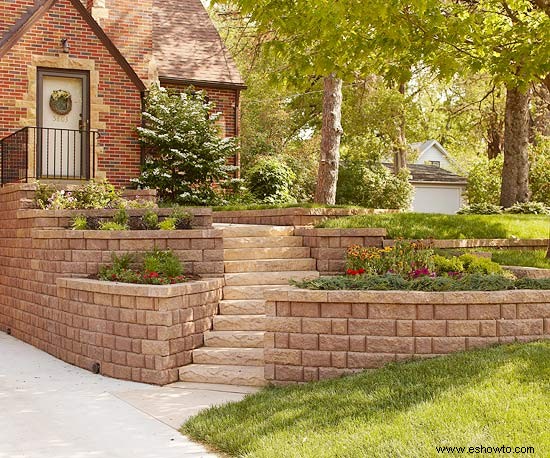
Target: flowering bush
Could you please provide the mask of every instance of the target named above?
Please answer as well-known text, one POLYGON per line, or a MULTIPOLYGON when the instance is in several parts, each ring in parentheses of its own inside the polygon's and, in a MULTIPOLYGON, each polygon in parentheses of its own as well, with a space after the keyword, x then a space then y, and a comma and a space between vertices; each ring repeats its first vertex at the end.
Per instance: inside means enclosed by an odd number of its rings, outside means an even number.
POLYGON ((96 181, 92 180, 83 185, 76 187, 72 191, 64 190, 57 190, 54 186, 40 183, 35 194, 35 204, 42 209, 60 210, 65 209, 92 209, 117 208, 121 206, 123 200, 120 196, 119 192, 115 190, 114 186, 106 181, 96 181))
POLYGON ((395 246, 382 248, 372 247, 363 247, 359 245, 353 245, 348 248, 346 271, 348 275, 384 275, 388 273, 408 277, 415 278, 425 275, 432 275, 434 270, 434 266, 432 258, 434 254, 430 247, 430 243, 419 241, 411 242, 397 241, 395 246))

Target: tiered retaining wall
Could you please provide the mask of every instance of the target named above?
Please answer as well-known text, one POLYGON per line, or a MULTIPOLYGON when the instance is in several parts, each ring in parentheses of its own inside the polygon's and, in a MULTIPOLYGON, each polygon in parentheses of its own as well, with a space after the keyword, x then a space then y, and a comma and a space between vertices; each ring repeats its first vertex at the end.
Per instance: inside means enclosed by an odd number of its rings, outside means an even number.
POLYGON ((214 222, 219 223, 247 224, 268 225, 276 225, 301 226, 312 225, 324 220, 345 217, 345 216, 388 213, 397 213, 397 210, 392 210, 341 208, 303 208, 296 207, 292 208, 287 208, 256 210, 228 211, 217 211, 213 213, 214 222))
POLYGON ((335 377, 369 368, 377 368, 389 362, 429 357, 516 340, 531 341, 550 337, 550 291, 449 292, 435 293, 400 291, 313 291, 286 287, 266 291, 267 331, 265 345, 266 379, 278 383, 311 381, 335 377))
MULTIPOLYGON (((34 197, 34 185, 15 185, 0 189, 0 290, 0 331, 9 331, 16 337, 65 360, 89 369, 91 361, 103 361, 106 374, 126 378, 131 371, 131 379, 161 383, 174 379, 175 370, 165 361, 151 369, 149 363, 145 367, 125 366, 121 363, 117 366, 111 361, 98 359, 99 347, 105 352, 113 349, 96 341, 95 348, 75 334, 77 329, 82 329, 84 338, 90 338, 91 330, 85 327, 91 317, 86 315, 86 304, 109 308, 107 303, 96 303, 96 292, 87 291, 80 296, 83 302, 79 308, 74 303, 67 305, 58 294, 57 280, 67 277, 84 277, 98 272, 99 265, 110 263, 112 253, 142 253, 153 248, 165 249, 171 248, 183 262, 187 272, 210 277, 221 277, 223 273, 223 242, 221 230, 207 228, 178 231, 75 231, 63 229, 69 219, 65 213, 21 209, 34 197), (154 376, 144 370, 159 371, 154 376), (66 307, 72 307, 68 317, 66 307), (132 371, 129 367, 145 371, 132 371)), ((217 293, 211 293, 204 305, 204 316, 211 316, 217 293)), ((128 296, 122 292, 112 293, 113 314, 120 300, 115 297, 128 296)), ((188 321, 174 322, 173 326, 185 325, 188 321)), ((206 326, 201 321, 196 328, 201 330, 206 326)), ((171 357, 171 365, 174 354, 153 356, 171 357)), ((189 337, 189 333, 175 338, 189 337)), ((115 337, 115 351, 124 351, 116 347, 115 337)), ((131 284, 122 287, 132 289, 131 284)), ((212 291, 222 286, 211 287, 212 291)), ((140 322, 126 324, 145 324, 140 322)))

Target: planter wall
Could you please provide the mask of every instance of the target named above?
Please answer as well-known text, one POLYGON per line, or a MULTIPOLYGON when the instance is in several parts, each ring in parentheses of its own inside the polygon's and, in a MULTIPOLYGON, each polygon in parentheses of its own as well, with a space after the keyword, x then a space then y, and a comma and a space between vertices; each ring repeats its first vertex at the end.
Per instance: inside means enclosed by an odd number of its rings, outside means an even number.
POLYGON ((46 348, 49 353, 72 364, 91 370, 95 364, 99 364, 100 373, 107 376, 134 381, 164 385, 178 380, 178 368, 192 362, 192 350, 203 345, 203 333, 212 328, 212 317, 217 314, 223 283, 223 279, 212 279, 168 286, 133 285, 84 279, 62 279, 57 279, 58 307, 50 310, 49 319, 33 320, 31 311, 25 307, 17 313, 25 323, 22 330, 41 348, 46 348))
POLYGON ((313 291, 286 287, 266 291, 267 330, 265 351, 266 367, 266 379, 278 383, 300 382, 331 378, 369 368, 377 368, 390 362, 435 356, 494 344, 550 338, 550 291, 455 292, 435 293, 400 291, 313 291))
MULTIPOLYGON (((185 231, 73 231, 60 228, 59 223, 66 215, 45 215, 48 211, 24 210, 34 196, 35 186, 31 184, 5 186, 0 192, 0 331, 10 331, 13 336, 52 354, 88 368, 91 360, 90 355, 81 350, 70 349, 65 345, 90 345, 79 341, 75 333, 80 329, 86 332, 92 332, 83 326, 84 320, 92 317, 83 314, 84 305, 105 306, 94 302, 96 294, 89 291, 80 293, 82 304, 78 310, 76 302, 71 302, 71 317, 67 318, 66 298, 58 296, 57 279, 68 277, 84 277, 96 273, 101 264, 110 262, 111 252, 145 252, 155 247, 161 249, 171 248, 183 262, 188 272, 210 277, 223 275, 223 242, 221 230, 212 229, 197 229, 185 231), (76 362, 76 356, 70 357, 67 352, 71 352, 81 358, 76 362), (69 329, 69 323, 62 320, 73 320, 73 326, 69 329)), ((152 377, 151 373, 140 372, 143 381, 150 380, 160 384, 166 375, 152 377)), ((116 376, 127 376, 128 369, 118 369, 116 376)), ((154 370, 165 370, 169 369, 155 366, 154 370)), ((77 292, 68 298, 73 301, 77 292)), ((116 297, 111 304, 118 303, 116 297)))
POLYGON ((303 226, 315 224, 326 219, 340 218, 346 216, 372 214, 389 213, 396 213, 400 211, 396 210, 372 209, 322 208, 302 208, 297 207, 291 208, 256 210, 230 211, 217 211, 212 214, 215 223, 253 224, 262 225, 274 225, 303 226))

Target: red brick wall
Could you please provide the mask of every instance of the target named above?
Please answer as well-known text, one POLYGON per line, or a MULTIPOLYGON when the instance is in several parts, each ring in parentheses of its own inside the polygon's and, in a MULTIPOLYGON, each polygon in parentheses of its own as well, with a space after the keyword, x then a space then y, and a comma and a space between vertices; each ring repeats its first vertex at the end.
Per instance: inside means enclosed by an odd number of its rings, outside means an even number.
POLYGON ((371 368, 377 368, 390 362, 430 357, 501 343, 536 340, 550 337, 550 291, 453 292, 437 293, 386 291, 317 291, 282 288, 266 292, 266 313, 267 317, 265 349, 266 379, 281 383, 310 381, 335 377, 371 368))
POLYGON ((106 150, 98 159, 98 170, 106 172, 109 180, 119 186, 127 185, 130 179, 139 175, 140 161, 140 147, 135 130, 141 123, 141 95, 139 91, 68 0, 59 0, 25 35, 0 62, 0 139, 21 127, 20 119, 28 117, 27 109, 17 107, 18 101, 23 101, 29 89, 28 68, 31 64, 32 56, 53 57, 59 56, 61 39, 68 36, 71 48, 70 58, 86 59, 94 62, 100 78, 98 94, 109 107, 110 113, 101 113, 99 121, 107 124, 98 143, 106 150))
POLYGON ((14 25, 17 20, 31 7, 35 5, 35 0, 0 0, 0 36, 7 30, 14 25))

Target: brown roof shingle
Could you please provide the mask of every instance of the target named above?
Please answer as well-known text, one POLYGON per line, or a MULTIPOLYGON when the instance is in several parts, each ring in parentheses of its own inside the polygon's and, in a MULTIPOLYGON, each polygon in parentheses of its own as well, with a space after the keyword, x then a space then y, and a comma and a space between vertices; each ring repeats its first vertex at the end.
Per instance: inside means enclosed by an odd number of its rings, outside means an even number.
POLYGON ((153 51, 161 79, 173 79, 199 83, 204 82, 212 84, 218 83, 225 86, 245 86, 236 66, 207 12, 199 0, 154 0, 153 13, 153 51))

